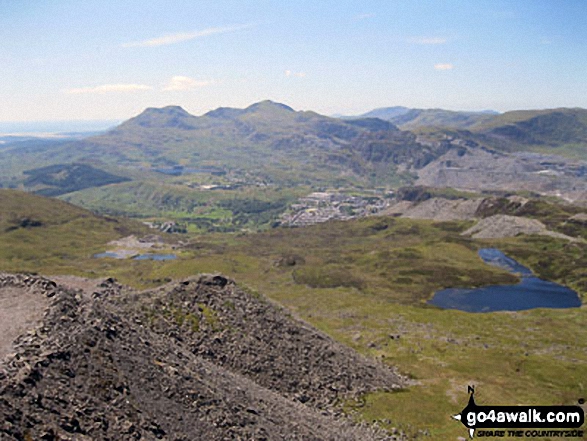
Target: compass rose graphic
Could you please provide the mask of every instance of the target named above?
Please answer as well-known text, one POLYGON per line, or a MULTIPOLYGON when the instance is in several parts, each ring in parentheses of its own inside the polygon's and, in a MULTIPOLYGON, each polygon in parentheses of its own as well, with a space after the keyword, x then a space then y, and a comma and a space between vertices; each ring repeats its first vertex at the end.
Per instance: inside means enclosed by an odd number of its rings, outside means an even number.
POLYGON ((474 388, 468 385, 469 399, 467 406, 458 414, 452 416, 452 418, 456 420, 461 422, 469 431, 469 435, 471 439, 474 437, 475 432, 475 428, 470 426, 467 421, 466 416, 469 412, 475 411, 477 407, 474 398, 474 388))

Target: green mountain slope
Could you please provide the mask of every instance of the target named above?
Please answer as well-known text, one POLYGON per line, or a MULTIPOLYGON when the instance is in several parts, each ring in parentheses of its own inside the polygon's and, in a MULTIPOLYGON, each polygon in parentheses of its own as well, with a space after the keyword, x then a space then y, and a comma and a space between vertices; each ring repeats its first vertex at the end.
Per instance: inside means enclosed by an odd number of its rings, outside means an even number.
POLYGON ((470 129, 475 133, 484 135, 487 141, 508 150, 528 150, 547 151, 552 148, 551 153, 569 154, 583 156, 587 155, 587 109, 568 109, 562 108, 549 110, 508 112, 483 122, 478 123, 470 129))
POLYGON ((482 122, 491 120, 497 113, 491 111, 483 112, 474 112, 452 111, 441 109, 412 109, 398 106, 398 107, 379 108, 361 115, 360 118, 369 118, 371 117, 384 119, 398 126, 404 130, 408 130, 425 127, 443 127, 455 129, 465 129, 482 122))
POLYGON ((455 139, 507 152, 532 152, 562 156, 574 160, 587 160, 587 110, 579 108, 561 108, 557 109, 512 111, 496 115, 483 115, 469 120, 463 119, 467 123, 459 124, 446 123, 444 127, 436 126, 433 120, 420 119, 421 125, 412 125, 414 120, 402 125, 398 118, 408 118, 408 114, 394 119, 394 123, 405 129, 409 129, 423 140, 439 142, 448 138, 455 139))
POLYGON ((54 165, 25 171, 27 177, 23 184, 30 188, 37 188, 36 193, 46 196, 55 196, 92 187, 96 187, 128 181, 128 178, 117 176, 85 164, 58 164, 54 165))
POLYGON ((150 230, 142 224, 129 220, 99 216, 65 202, 19 191, 0 189, 0 271, 20 272, 25 271, 37 271, 41 267, 48 273, 65 268, 69 270, 86 265, 92 261, 91 256, 95 253, 103 251, 107 242, 132 234, 145 234, 150 230))

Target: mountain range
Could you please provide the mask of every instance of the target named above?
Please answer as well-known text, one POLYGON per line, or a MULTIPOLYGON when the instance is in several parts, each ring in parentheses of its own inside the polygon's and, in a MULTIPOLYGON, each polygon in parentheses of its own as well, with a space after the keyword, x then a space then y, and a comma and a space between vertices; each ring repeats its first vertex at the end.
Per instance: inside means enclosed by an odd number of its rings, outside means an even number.
POLYGON ((24 172, 51 165, 81 163, 129 178, 165 180, 159 172, 170 167, 182 167, 188 170, 214 170, 219 174, 227 174, 234 180, 264 182, 282 185, 357 185, 396 184, 407 181, 398 168, 422 167, 438 155, 437 146, 417 143, 415 134, 399 130, 395 125, 377 118, 364 118, 345 121, 320 115, 314 112, 297 112, 286 105, 265 101, 250 106, 245 109, 219 108, 197 118, 176 105, 159 109, 150 108, 107 133, 80 141, 51 144, 45 148, 27 149, 17 145, 12 148, 6 147, 0 151, 0 182, 6 186, 17 184, 34 191, 48 191, 44 186, 30 187, 24 181, 24 172), (14 159, 27 157, 25 162, 14 159))
POLYGON ((477 112, 453 111, 441 109, 419 109, 400 106, 395 106, 375 109, 356 117, 344 117, 345 119, 364 118, 377 118, 389 121, 397 125, 403 129, 410 129, 424 127, 467 128, 479 122, 489 120, 494 116, 499 115, 499 112, 490 110, 477 112))
POLYGON ((568 143, 583 144, 587 141, 587 110, 579 108, 562 108, 539 110, 519 110, 502 113, 490 110, 474 112, 443 110, 445 109, 419 109, 396 106, 376 109, 358 116, 344 117, 342 119, 369 118, 377 118, 389 121, 403 130, 415 130, 427 128, 465 129, 477 134, 486 135, 490 138, 501 139, 504 145, 508 143, 521 144, 532 146, 548 145, 555 148, 568 143))
POLYGON ((202 198, 193 189, 201 186, 245 190, 262 187, 276 189, 270 198, 284 200, 283 188, 392 188, 412 183, 469 190, 531 190, 575 200, 586 200, 587 148, 587 109, 561 109, 517 111, 500 114, 493 112, 458 112, 436 109, 382 108, 354 118, 333 118, 310 111, 296 111, 287 105, 263 100, 243 109, 220 107, 201 116, 192 115, 180 107, 149 108, 106 133, 79 140, 3 144, 0 150, 0 185, 60 197, 93 209, 130 214, 144 213, 143 209, 129 210, 138 200, 149 201, 167 211, 192 211, 202 198))
POLYGON ((267 181, 279 183, 328 182, 337 177, 362 180, 374 173, 384 181, 390 176, 389 170, 400 164, 419 167, 434 157, 433 148, 420 145, 412 133, 400 130, 391 123, 376 118, 365 118, 343 121, 323 116, 313 112, 297 112, 285 105, 264 100, 245 109, 219 108, 199 117, 191 115, 179 107, 171 106, 160 109, 150 108, 104 135, 76 144, 76 153, 83 160, 116 160, 116 164, 133 167, 146 161, 153 167, 177 166, 208 167, 213 166, 235 174, 252 173, 267 181))

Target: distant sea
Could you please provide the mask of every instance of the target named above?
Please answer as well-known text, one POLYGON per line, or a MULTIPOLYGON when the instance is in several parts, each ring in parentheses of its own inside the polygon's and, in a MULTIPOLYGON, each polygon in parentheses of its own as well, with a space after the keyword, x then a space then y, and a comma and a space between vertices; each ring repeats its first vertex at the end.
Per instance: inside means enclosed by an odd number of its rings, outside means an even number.
POLYGON ((117 120, 74 120, 72 121, 0 121, 0 136, 13 135, 27 135, 57 133, 62 134, 91 132, 100 132, 108 130, 118 125, 121 121, 117 120))

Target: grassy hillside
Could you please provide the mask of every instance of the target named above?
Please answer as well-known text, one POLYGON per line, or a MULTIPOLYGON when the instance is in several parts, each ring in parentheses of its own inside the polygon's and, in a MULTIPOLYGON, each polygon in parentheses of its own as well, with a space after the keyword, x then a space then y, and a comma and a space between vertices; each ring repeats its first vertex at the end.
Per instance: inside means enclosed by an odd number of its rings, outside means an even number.
POLYGON ((494 114, 489 114, 474 112, 465 112, 449 111, 441 109, 414 109, 406 114, 392 119, 391 121, 405 130, 409 130, 420 127, 445 127, 459 129, 466 129, 483 121, 490 120, 493 118, 494 114))
POLYGON ((88 265, 93 254, 103 251, 107 242, 133 234, 147 234, 148 228, 134 221, 94 215, 90 212, 61 201, 13 190, 0 190, 0 271, 18 272, 31 271, 78 273, 85 270, 84 265, 88 265))
POLYGON ((549 116, 553 114, 558 114, 583 118, 587 112, 587 109, 575 108, 558 108, 554 109, 528 110, 518 110, 505 112, 500 114, 494 115, 489 119, 478 123, 472 128, 476 130, 486 130, 502 126, 508 124, 514 124, 545 116, 549 116))
POLYGON ((584 144, 587 140, 587 110, 579 108, 561 108, 555 109, 510 111, 501 114, 489 112, 470 112, 450 111, 442 109, 412 109, 400 107, 377 109, 367 113, 361 117, 374 117, 386 120, 400 127, 405 130, 441 128, 457 130, 469 130, 474 133, 486 135, 490 138, 501 139, 504 143, 523 144, 529 146, 559 147, 569 144, 584 144))
POLYGON ((532 111, 514 111, 495 116, 488 120, 477 123, 469 128, 481 143, 507 151, 532 151, 542 153, 562 155, 573 159, 587 159, 587 110, 578 108, 561 108, 532 111))
POLYGON ((361 115, 362 118, 370 117, 383 119, 392 123, 405 130, 411 130, 426 127, 442 127, 454 129, 465 129, 484 122, 492 120, 496 113, 492 112, 476 112, 452 111, 441 109, 413 109, 402 107, 390 107, 377 109, 361 115))
POLYGON ((412 131, 425 139, 438 142, 450 137, 509 152, 527 151, 548 154, 560 155, 571 159, 587 160, 587 110, 578 108, 562 108, 558 109, 512 111, 499 114, 452 112, 442 110, 410 111, 389 120, 403 129, 412 131))
POLYGON ((35 189, 34 192, 45 196, 56 196, 88 188, 123 182, 131 180, 128 178, 117 176, 84 164, 56 164, 56 165, 23 171, 27 177, 23 184, 28 188, 35 189))

